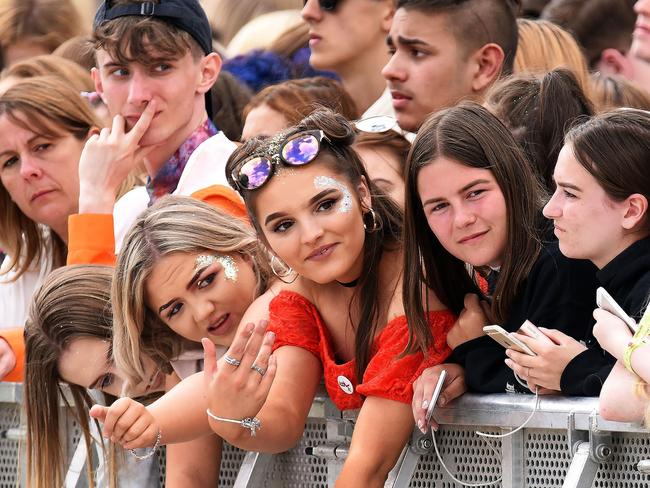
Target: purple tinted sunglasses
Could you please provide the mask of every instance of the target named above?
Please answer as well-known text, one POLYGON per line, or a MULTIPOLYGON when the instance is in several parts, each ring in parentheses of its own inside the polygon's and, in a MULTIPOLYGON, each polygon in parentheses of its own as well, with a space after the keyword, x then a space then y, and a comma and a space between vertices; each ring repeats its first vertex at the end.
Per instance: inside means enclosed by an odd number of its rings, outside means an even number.
POLYGON ((240 189, 253 190, 259 188, 267 182, 273 174, 277 165, 281 162, 290 166, 301 166, 312 162, 317 156, 320 150, 322 139, 329 140, 322 130, 313 130, 298 133, 281 142, 274 138, 269 145, 269 155, 251 157, 232 173, 232 179, 240 189))

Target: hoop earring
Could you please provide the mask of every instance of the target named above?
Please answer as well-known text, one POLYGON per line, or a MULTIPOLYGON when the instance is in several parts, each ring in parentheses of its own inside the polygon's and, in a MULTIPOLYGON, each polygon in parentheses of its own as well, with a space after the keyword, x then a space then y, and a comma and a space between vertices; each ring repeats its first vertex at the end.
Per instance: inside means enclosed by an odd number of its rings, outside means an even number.
POLYGON ((290 284, 296 281, 298 274, 294 272, 292 268, 288 266, 279 259, 276 255, 272 255, 270 263, 270 267, 273 274, 281 281, 286 284, 290 284), (276 260, 281 264, 282 268, 280 272, 276 269, 276 260), (291 281, 287 281, 283 279, 291 275, 291 274, 295 274, 291 281))
POLYGON ((364 218, 363 226, 365 231, 369 233, 375 232, 378 228, 378 224, 376 216, 374 209, 370 208, 369 211, 364 216, 370 213, 372 218, 372 226, 373 227, 369 228, 364 218))

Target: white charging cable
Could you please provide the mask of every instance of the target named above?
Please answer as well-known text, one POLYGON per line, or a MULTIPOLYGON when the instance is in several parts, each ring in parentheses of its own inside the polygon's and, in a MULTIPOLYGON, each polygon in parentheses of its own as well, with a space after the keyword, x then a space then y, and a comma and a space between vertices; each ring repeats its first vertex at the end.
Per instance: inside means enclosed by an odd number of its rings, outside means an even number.
MULTIPOLYGON (((475 431, 476 434, 484 439, 488 446, 498 458, 501 456, 490 440, 491 438, 500 439, 510 436, 523 429, 530 421, 538 410, 540 400, 539 391, 539 387, 535 388, 535 398, 534 409, 525 421, 517 428, 504 434, 491 434, 479 431, 475 431)), ((437 458, 443 468, 449 477, 455 482, 463 486, 470 487, 484 487, 496 485, 502 481, 502 476, 493 481, 477 483, 467 483, 460 480, 452 474, 442 459, 436 441, 435 432, 431 428, 432 441, 437 458)), ((515 374, 517 381, 522 385, 527 387, 519 377, 515 374)))

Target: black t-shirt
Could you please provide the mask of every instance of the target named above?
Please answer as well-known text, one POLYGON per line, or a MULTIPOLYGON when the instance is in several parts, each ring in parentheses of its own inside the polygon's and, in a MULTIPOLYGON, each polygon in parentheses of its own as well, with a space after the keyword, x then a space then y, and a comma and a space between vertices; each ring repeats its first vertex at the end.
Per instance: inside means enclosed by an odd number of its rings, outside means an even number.
MULTIPOLYGON (((508 319, 501 325, 506 331, 516 332, 527 318, 536 326, 558 330, 578 340, 583 340, 590 333, 593 323, 592 313, 595 306, 595 298, 598 285, 596 277, 597 268, 590 261, 570 259, 562 255, 556 241, 544 245, 536 262, 512 305, 508 319)), ((450 361, 461 364, 465 369, 467 386, 470 391, 488 393, 496 393, 513 390, 529 392, 515 380, 513 371, 505 365, 505 349, 488 336, 483 336, 459 345, 453 352, 450 361)))

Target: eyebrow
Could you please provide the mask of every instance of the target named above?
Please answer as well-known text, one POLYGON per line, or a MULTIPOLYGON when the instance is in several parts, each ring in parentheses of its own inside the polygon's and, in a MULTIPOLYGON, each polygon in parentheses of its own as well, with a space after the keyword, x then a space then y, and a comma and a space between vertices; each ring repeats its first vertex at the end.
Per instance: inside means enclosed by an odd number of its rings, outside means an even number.
MULTIPOLYGON (((34 136, 30 138, 27 142, 27 145, 29 145, 33 143, 33 141, 37 139, 43 137, 43 138, 47 137, 41 134, 35 134, 34 136)), ((7 150, 0 153, 0 157, 4 157, 6 154, 10 154, 16 151, 11 151, 7 150)))
MULTIPOLYGON (((329 195, 329 194, 337 192, 338 190, 333 188, 329 188, 322 191, 317 194, 310 199, 306 206, 310 206, 312 205, 325 196, 329 195)), ((276 212, 267 216, 264 223, 266 226, 270 222, 276 219, 288 215, 283 212, 276 212)))
MULTIPOLYGON (((483 184, 492 183, 488 180, 484 179, 478 179, 472 181, 466 185, 461 188, 457 193, 462 193, 479 184, 483 184)), ((422 203, 423 207, 429 204, 439 202, 445 199, 439 197, 435 197, 427 200, 422 203)))
MULTIPOLYGON (((106 373, 103 373, 95 379, 90 385, 87 389, 96 389, 97 385, 102 378, 103 377, 104 377, 106 373)), ((106 362, 106 366, 108 366, 112 361, 111 354, 112 356, 112 347, 108 346, 110 347, 107 349, 106 362)))
POLYGON ((397 39, 399 44, 401 44, 407 46, 422 46, 431 47, 429 46, 431 45, 423 40, 416 38, 407 38, 402 36, 398 36, 397 39))
POLYGON ((189 290, 193 284, 197 281, 198 277, 211 265, 206 265, 195 272, 191 279, 186 286, 186 289, 189 290))
POLYGON ((566 188, 574 190, 579 192, 583 191, 577 186, 569 183, 557 182, 556 180, 556 185, 562 188, 566 188))

